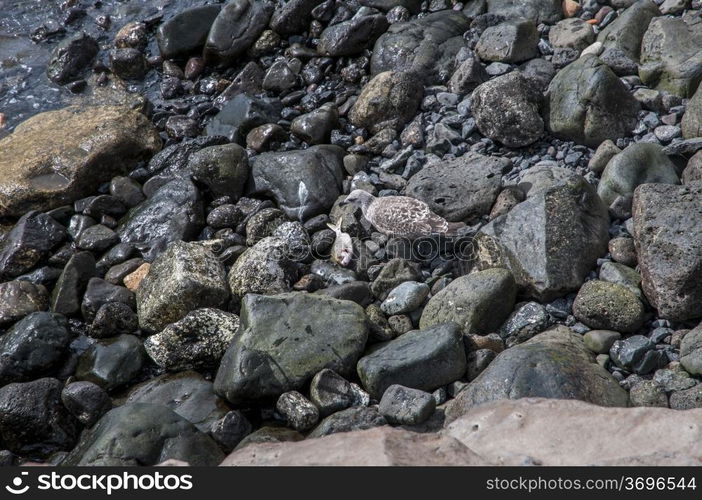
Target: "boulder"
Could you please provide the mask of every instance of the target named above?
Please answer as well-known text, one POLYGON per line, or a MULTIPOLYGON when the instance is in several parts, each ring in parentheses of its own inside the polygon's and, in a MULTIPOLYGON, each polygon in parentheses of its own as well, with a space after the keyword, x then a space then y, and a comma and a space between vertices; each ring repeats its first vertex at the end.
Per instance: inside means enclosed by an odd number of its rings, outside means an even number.
POLYGON ((593 280, 584 284, 578 293, 573 304, 573 315, 580 321, 591 328, 617 331, 625 333, 633 333, 643 326, 645 310, 643 305, 636 294, 623 285, 597 280, 593 280))
POLYGON ((505 267, 511 270, 518 285, 526 296, 547 301, 579 289, 585 278, 595 265, 598 258, 606 254, 609 238, 609 219, 606 208, 591 186, 582 178, 575 178, 540 191, 519 204, 506 214, 498 217, 482 228, 476 236, 476 263, 479 269, 495 267, 505 267))
POLYGON ((93 62, 99 51, 99 46, 97 40, 84 32, 80 32, 61 41, 52 52, 47 67, 47 75, 50 80, 59 85, 63 85, 79 79, 93 62))
POLYGON ((547 92, 547 108, 545 114, 546 126, 553 134, 562 139, 569 140, 595 148, 606 139, 614 140, 629 135, 636 125, 639 105, 613 71, 594 55, 586 55, 560 70, 551 82, 547 92))
POLYGON ((702 137, 702 91, 697 91, 687 104, 681 123, 682 134, 685 139, 691 139, 699 137, 702 137))
POLYGON ((365 346, 368 334, 364 310, 358 305, 349 301, 342 301, 318 295, 295 292, 271 296, 248 294, 242 300, 240 333, 236 341, 230 345, 224 356, 215 380, 215 392, 235 404, 244 401, 277 397, 290 390, 298 390, 322 369, 329 368, 342 375, 349 375, 365 346))
POLYGON ((694 183, 689 185, 679 186, 667 184, 643 184, 636 189, 633 202, 633 233, 642 279, 642 288, 651 305, 657 309, 660 316, 673 321, 680 321, 702 317, 702 229, 699 223, 702 212, 702 184, 694 183))
POLYGON ((302 221, 328 211, 341 193, 341 183, 343 179, 343 149, 337 146, 323 145, 301 150, 263 153, 255 157, 252 164, 251 177, 254 192, 267 194, 273 197, 288 217, 302 221))
POLYGON ((358 375, 364 387, 373 398, 380 399, 387 388, 394 384, 399 384, 410 388, 431 391, 460 379, 466 372, 465 350, 460 329, 455 324, 446 323, 419 330, 410 331, 374 350, 359 360, 357 368, 358 375), (429 365, 432 370, 426 370, 429 365))
POLYGON ((484 30, 479 39, 475 49, 476 54, 483 60, 495 62, 512 63, 518 63, 536 57, 538 52, 539 34, 534 23, 525 19, 515 19, 491 26, 484 30))
POLYGON ((198 52, 204 46, 213 23, 223 7, 217 4, 192 7, 184 9, 174 16, 162 23, 157 30, 157 39, 161 55, 165 59, 183 58, 198 52))
POLYGON ((591 45, 595 40, 595 34, 591 25, 579 18, 569 18, 560 21, 549 30, 549 40, 552 46, 559 48, 572 48, 581 51, 591 45))
POLYGON ((602 43, 605 48, 615 48, 622 51, 627 57, 634 61, 639 61, 642 40, 651 20, 661 15, 656 3, 650 0, 638 0, 599 33, 597 40, 602 43))
POLYGON ((148 332, 160 332, 166 325, 176 322, 195 309, 206 307, 224 307, 230 296, 226 280, 225 267, 211 251, 196 243, 175 242, 169 246, 167 250, 156 259, 137 290, 137 311, 141 328, 148 332))
POLYGON ((431 298, 423 310, 419 324, 420 328, 424 328, 448 322, 453 322, 460 326, 465 335, 474 334, 481 334, 485 335, 496 331, 509 315, 513 308, 517 293, 517 286, 511 272, 505 269, 495 268, 477 272, 457 278, 431 298))
POLYGON ((233 296, 240 299, 249 293, 268 294, 273 294, 291 291, 293 283, 297 282, 297 270, 290 251, 288 243, 282 238, 272 236, 264 238, 248 249, 240 256, 232 266, 228 275, 228 282, 233 296))
POLYGON ((16 127, 13 133, 0 140, 0 173, 0 217, 18 217, 30 210, 48 210, 74 201, 94 193, 100 185, 113 177, 128 172, 140 161, 148 158, 161 148, 161 140, 157 131, 148 118, 138 112, 122 107, 107 106, 93 107, 74 107, 41 113, 30 118, 16 127), (89 148, 82 145, 90 144, 89 148))
POLYGON ((116 337, 99 341, 93 344, 80 356, 76 370, 75 375, 78 380, 86 380, 94 383, 107 391, 111 391, 122 387, 134 381, 148 360, 141 340, 134 335, 123 334, 116 337))
POLYGON ((257 127, 270 123, 274 123, 279 120, 282 107, 280 100, 275 98, 253 96, 246 93, 239 93, 223 105, 221 109, 206 126, 206 135, 214 137, 226 137, 229 141, 243 144, 248 133, 257 127))
POLYGON ((459 417, 472 407, 497 400, 536 397, 559 399, 574 399, 604 406, 627 406, 628 395, 609 372, 596 363, 593 355, 585 346, 582 336, 563 326, 557 326, 499 354, 482 373, 465 388, 451 403, 447 409, 446 416, 449 421, 459 417))
POLYGON ((162 405, 141 403, 132 403, 113 409, 101 418, 93 427, 83 434, 79 443, 65 458, 63 465, 76 466, 152 466, 170 459, 182 460, 192 466, 215 466, 223 459, 223 454, 211 438, 198 430, 194 425, 167 407, 162 405))
POLYGON ((349 20, 328 27, 321 33, 317 50, 321 56, 351 56, 359 53, 372 44, 386 31, 389 25, 385 15, 381 14, 363 14, 360 10, 354 17, 349 20))
POLYGON ((300 34, 306 30, 309 24, 312 11, 320 4, 323 3, 323 0, 290 0, 278 5, 273 13, 269 23, 272 30, 285 37, 300 34))

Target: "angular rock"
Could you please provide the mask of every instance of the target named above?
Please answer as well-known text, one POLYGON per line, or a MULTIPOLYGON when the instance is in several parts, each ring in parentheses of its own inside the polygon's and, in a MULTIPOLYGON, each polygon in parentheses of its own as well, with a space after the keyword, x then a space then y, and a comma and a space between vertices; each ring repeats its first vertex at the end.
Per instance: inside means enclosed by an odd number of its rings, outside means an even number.
POLYGON ((274 11, 270 20, 270 28, 280 35, 288 37, 292 35, 300 34, 307 29, 313 9, 323 2, 323 0, 290 0, 279 5, 274 11))
POLYGON ((312 145, 328 143, 330 138, 331 131, 338 126, 339 115, 336 107, 331 103, 326 103, 317 109, 306 114, 299 116, 292 121, 290 129, 292 133, 309 144, 312 145))
POLYGON ((161 140, 150 120, 140 113, 123 107, 102 106, 98 107, 74 107, 41 113, 32 117, 16 127, 14 132, 0 141, 0 170, 3 174, 0 180, 0 217, 19 216, 32 209, 47 210, 66 204, 95 192, 100 184, 129 171, 140 161, 156 153, 161 148, 161 140), (83 144, 90 144, 91 148, 82 148, 83 144))
POLYGON ((230 294, 227 286, 225 268, 215 255, 204 247, 195 243, 175 242, 155 260, 148 273, 137 290, 137 311, 141 328, 149 332, 160 332, 167 325, 183 318, 192 310, 204 307, 222 307, 227 303, 230 294))
POLYGON ((4 328, 20 320, 26 316, 34 312, 47 310, 49 306, 49 300, 46 288, 42 285, 36 285, 27 281, 8 281, 10 282, 0 283, 0 328, 4 328))
POLYGON ((398 384, 411 388, 430 391, 459 379, 465 374, 466 366, 465 351, 460 330, 455 324, 447 323, 420 330, 415 330, 404 334, 362 358, 358 362, 357 371, 364 388, 376 399, 380 399, 387 388, 394 384, 398 384), (426 370, 427 366, 431 366, 432 370, 426 370))
POLYGON ((360 12, 351 19, 328 27, 322 32, 317 49, 319 54, 323 56, 349 56, 357 54, 374 42, 386 31, 389 25, 385 15, 381 14, 361 15, 360 12))
POLYGON ((418 264, 400 258, 396 258, 388 261, 376 278, 371 284, 371 290, 376 297, 381 300, 385 300, 390 291, 404 282, 409 281, 417 281, 421 280, 421 272, 418 264))
POLYGON ((609 220, 606 208, 591 186, 582 178, 574 178, 568 181, 540 191, 515 207, 510 212, 495 219, 481 229, 476 236, 476 257, 478 268, 505 267, 511 270, 517 283, 526 296, 548 301, 578 289, 598 259, 607 252, 609 220))
POLYGON ((482 59, 487 61, 509 63, 518 63, 536 57, 539 34, 534 23, 525 19, 515 19, 489 27, 483 31, 475 48, 476 54, 482 59))
POLYGON ((403 425, 415 425, 420 424, 429 419, 434 412, 436 407, 436 401, 430 393, 397 385, 392 385, 384 392, 379 405, 379 411, 389 423, 403 425))
POLYGON ((657 309, 660 316, 673 321, 680 321, 702 317, 702 229, 698 223, 702 214, 702 185, 695 183, 684 186, 677 186, 666 184, 645 184, 638 187, 634 195, 633 208, 633 232, 642 280, 642 288, 651 305, 657 309))
POLYGON ((324 369, 315 375, 310 384, 310 399, 320 411, 320 415, 324 417, 347 408, 357 406, 368 406, 371 397, 356 384, 349 382, 332 370, 328 369, 324 369))
POLYGON ((86 289, 81 306, 81 310, 84 320, 89 323, 94 320, 98 312, 105 304, 112 303, 119 303, 126 304, 132 311, 135 307, 135 295, 124 287, 113 285, 99 278, 91 278, 86 289))
POLYGON ((81 309, 82 298, 90 279, 94 277, 96 272, 95 259, 90 252, 78 252, 71 257, 65 267, 54 288, 51 299, 51 311, 69 316, 79 313, 81 309))
POLYGON ((99 51, 99 46, 96 40, 91 36, 85 33, 79 33, 71 37, 64 39, 53 51, 47 67, 47 75, 50 80, 60 85, 63 85, 75 80, 79 79, 92 63, 99 51))
POLYGON ((93 382, 107 391, 112 391, 133 382, 135 377, 139 374, 147 360, 147 356, 144 350, 142 341, 134 335, 124 334, 113 338, 99 341, 93 344, 80 356, 75 374, 77 379, 93 382))
POLYGON ((278 98, 258 97, 251 96, 245 93, 239 93, 226 103, 218 114, 207 124, 206 133, 210 136, 224 136, 230 141, 242 144, 248 133, 255 128, 270 123, 274 123, 279 120, 282 106, 278 98))
POLYGON ((460 326, 465 335, 474 334, 486 334, 496 331, 502 323, 506 320, 513 308, 517 293, 517 287, 511 272, 505 269, 496 268, 482 271, 459 277, 433 296, 424 308, 419 324, 420 328, 426 328, 448 322, 452 322, 460 326))
POLYGON ((188 168, 191 172, 194 180, 207 186, 214 197, 229 196, 235 203, 243 193, 250 172, 246 150, 237 144, 227 144, 204 148, 192 154, 188 162, 188 168))
POLYGON ((629 135, 636 125, 639 105, 616 75, 594 55, 586 55, 561 70, 551 82, 547 94, 548 103, 545 115, 546 126, 555 135, 566 140, 571 140, 594 148, 607 139, 614 140, 629 135))
POLYGON ((157 39, 161 55, 165 59, 184 58, 198 51, 204 46, 213 23, 223 7, 217 4, 212 4, 186 8, 160 25, 157 32, 157 39))
POLYGON ((650 0, 639 0, 626 10, 603 30, 598 34, 598 41, 602 43, 605 48, 615 48, 621 50, 626 56, 635 61, 638 61, 642 45, 641 44, 644 34, 652 20, 660 15, 660 11, 654 2, 650 0))
POLYGON ((595 40, 595 34, 591 26, 581 19, 577 18, 571 18, 560 21, 549 30, 549 41, 554 47, 563 48, 572 48, 581 51, 591 45, 595 40))
POLYGON ((627 371, 642 375, 652 372, 661 366, 663 361, 663 353, 655 349, 655 344, 648 338, 641 335, 635 335, 624 339, 615 341, 610 350, 609 355, 614 364, 627 371))
POLYGON ((276 411, 282 415, 286 420, 289 426, 298 431, 305 431, 314 427, 317 423, 319 419, 319 411, 315 405, 297 391, 291 391, 283 394, 278 398, 276 405, 276 411))
POLYGON ((287 391, 299 389, 323 368, 329 368, 344 376, 350 374, 365 346, 368 334, 363 309, 355 303, 297 292, 272 296, 249 294, 242 299, 240 336, 231 344, 222 361, 215 382, 215 392, 233 403, 275 397, 287 391))
POLYGON ((232 266, 228 275, 228 281, 232 295, 236 298, 241 298, 250 293, 268 294, 268 295, 291 291, 293 283, 297 282, 297 271, 294 263, 291 259, 289 244, 281 238, 275 237, 266 237, 245 251, 232 266))
POLYGON ((112 401, 108 394, 100 387, 90 382, 82 381, 70 383, 64 387, 61 393, 61 401, 68 411, 79 421, 87 427, 91 427, 94 423, 108 411, 112 409, 112 401))

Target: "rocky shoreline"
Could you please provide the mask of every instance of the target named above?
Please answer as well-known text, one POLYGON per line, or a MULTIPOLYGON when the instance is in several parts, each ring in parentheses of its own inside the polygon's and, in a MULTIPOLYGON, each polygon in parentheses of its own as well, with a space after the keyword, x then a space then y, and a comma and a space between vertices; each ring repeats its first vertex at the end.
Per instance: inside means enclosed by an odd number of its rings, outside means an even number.
POLYGON ((32 5, 14 1, 0 25, 0 73, 0 192, 0 462, 66 465, 154 465, 171 459, 194 465, 309 464, 463 465, 508 464, 698 464, 699 454, 674 438, 645 454, 635 451, 647 435, 694 420, 702 404, 702 179, 702 3, 696 0, 466 0, 260 0, 200 1, 142 0, 93 2, 73 0, 32 5), (421 202, 381 224, 346 199, 356 189, 378 198, 405 196, 421 202), (386 225, 411 221, 415 206, 424 207, 452 230, 410 238, 386 225), (588 417, 587 453, 580 463, 574 451, 553 445, 588 417), (525 415, 525 439, 519 446, 503 442, 516 415, 525 415), (607 438, 620 431, 615 451, 605 451, 599 428, 607 438))

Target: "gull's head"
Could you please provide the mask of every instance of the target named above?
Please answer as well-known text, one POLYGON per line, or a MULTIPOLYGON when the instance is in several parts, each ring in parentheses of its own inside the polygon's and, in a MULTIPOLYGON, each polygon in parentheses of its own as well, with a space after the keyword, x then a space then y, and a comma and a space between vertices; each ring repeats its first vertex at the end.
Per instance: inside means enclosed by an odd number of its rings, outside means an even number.
POLYGON ((372 202, 375 197, 371 194, 361 189, 352 190, 342 203, 345 205, 351 205, 363 208, 368 206, 372 202))

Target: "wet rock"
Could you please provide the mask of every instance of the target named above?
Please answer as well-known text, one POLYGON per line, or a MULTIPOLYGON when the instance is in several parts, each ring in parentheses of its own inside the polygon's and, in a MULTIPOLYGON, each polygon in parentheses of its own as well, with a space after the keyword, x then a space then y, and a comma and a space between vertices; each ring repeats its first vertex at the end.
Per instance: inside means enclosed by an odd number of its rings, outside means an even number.
POLYGON ((487 334, 497 330, 511 312, 516 298, 517 290, 516 284, 510 271, 496 268, 470 274, 458 278, 433 296, 424 308, 419 324, 420 328, 426 328, 448 322, 453 322, 460 326, 464 334, 487 334))
POLYGON ((337 433, 342 433, 368 429, 385 425, 388 423, 385 419, 378 411, 377 407, 356 407, 343 410, 327 417, 308 435, 308 438, 317 438, 337 433))
POLYGON ((420 330, 408 332, 360 359, 357 368, 359 377, 365 389, 375 398, 380 399, 387 388, 394 384, 427 391, 432 391, 439 387, 459 379, 465 374, 466 366, 465 353, 460 329, 454 324, 447 323, 420 330), (432 366, 432 370, 426 370, 426 366, 432 366))
POLYGON ((628 394, 605 369, 594 363, 594 357, 583 344, 582 337, 563 326, 558 326, 533 338, 522 344, 515 346, 500 353, 484 372, 459 394, 447 410, 447 419, 452 420, 464 413, 468 409, 491 401, 532 397, 560 399, 575 399, 603 406, 627 406, 628 394))
POLYGON ((238 57, 245 53, 254 43, 265 29, 273 12, 273 5, 266 1, 242 0, 233 0, 224 5, 214 21, 208 35, 203 54, 207 64, 214 64, 222 66, 230 65, 236 62, 238 57))
POLYGON ((469 27, 469 20, 460 12, 447 10, 429 14, 423 18, 394 24, 376 42, 371 60, 371 71, 373 75, 388 71, 411 71, 418 75, 418 80, 428 85, 446 82, 453 73, 456 53, 465 45, 462 35, 469 27))
POLYGON ((658 311, 661 317, 676 321, 702 317, 702 283, 700 274, 702 258, 702 232, 698 223, 702 210, 702 186, 698 184, 679 186, 664 184, 645 184, 636 189, 633 204, 633 231, 644 293, 649 301, 658 311))
POLYGON ((276 123, 280 118, 282 105, 278 99, 265 97, 256 97, 240 93, 227 102, 207 126, 206 133, 210 136, 223 136, 232 142, 242 143, 248 133, 256 127, 269 123, 276 123))
POLYGON ((63 385, 59 380, 51 378, 42 378, 31 382, 7 384, 0 389, 0 438, 5 448, 19 455, 46 457, 55 452, 69 450, 75 445, 79 432, 78 422, 61 403, 60 393, 63 385))
POLYGON ((146 24, 142 22, 129 22, 122 27, 116 34, 114 40, 114 44, 116 48, 133 48, 141 50, 145 49, 148 43, 148 37, 146 24))
POLYGON ((278 60, 268 70, 265 75, 262 84, 264 90, 280 94, 285 93, 291 89, 297 84, 298 80, 297 74, 293 71, 287 61, 283 60, 278 60))
POLYGON ((637 143, 629 146, 621 153, 614 156, 608 163, 603 173, 597 189, 599 197, 609 206, 619 197, 632 197, 636 187, 641 184, 652 183, 679 184, 680 180, 675 164, 662 152, 662 148, 657 144, 637 143))
POLYGON ((93 61, 99 50, 99 46, 96 40, 86 33, 79 33, 62 41, 53 51, 47 67, 47 74, 50 80, 60 85, 64 85, 80 78, 93 61))
POLYGON ((123 48, 121 49, 114 49, 110 50, 109 55, 110 68, 112 73, 125 80, 140 80, 145 76, 148 70, 147 63, 141 51, 133 48, 123 48))
POLYGON ((156 404, 167 407, 196 426, 202 432, 207 432, 218 422, 228 414, 229 409, 222 399, 214 394, 212 382, 207 380, 201 375, 192 371, 184 371, 174 374, 165 374, 138 385, 129 391, 125 404, 144 403, 156 404))
POLYGON ((165 406, 141 403, 126 405, 113 409, 100 419, 91 429, 84 433, 78 446, 70 452, 62 464, 77 466, 120 466, 155 465, 169 459, 182 460, 192 466, 214 466, 221 462, 223 455, 213 440, 205 434, 197 430, 195 426, 165 406))
POLYGON ((98 420, 107 412, 112 409, 112 401, 107 393, 100 387, 90 382, 84 381, 70 383, 64 387, 61 393, 61 401, 68 411, 82 424, 87 427, 91 427, 98 420))
POLYGON ((185 317, 174 323, 169 325, 160 332, 147 338, 144 344, 147 354, 160 366, 169 371, 178 371, 190 369, 206 369, 216 367, 228 346, 238 331, 239 327, 239 317, 216 309, 196 309, 189 313, 185 317))
POLYGON ((42 375, 50 374, 60 363, 67 354, 67 349, 72 338, 65 317, 47 312, 34 312, 16 323, 0 337, 0 384, 6 384, 12 382, 23 382, 42 375))
POLYGON ((89 326, 87 333, 90 337, 99 339, 113 337, 123 333, 134 333, 139 329, 138 318, 136 314, 129 305, 121 302, 108 302, 99 307, 92 322, 89 326))
POLYGON ((191 181, 184 179, 179 179, 169 182, 160 188, 143 203, 133 208, 122 220, 116 231, 123 243, 130 243, 142 250, 145 260, 152 261, 172 242, 180 240, 189 240, 194 238, 199 232, 204 224, 204 216, 200 195, 197 188, 191 181))
POLYGON ((388 127, 398 130, 412 119, 421 101, 423 93, 423 87, 420 80, 411 73, 400 71, 389 71, 377 74, 369 83, 365 85, 358 99, 349 113, 349 120, 356 126, 366 128, 375 134, 388 127))
POLYGON ((165 59, 182 58, 197 52, 204 46, 213 23, 220 12, 222 5, 212 4, 185 9, 163 23, 157 31, 157 39, 161 55, 165 59))
POLYGON ((0 216, 19 216, 31 209, 45 210, 57 207, 94 192, 99 184, 130 169, 139 161, 151 155, 160 149, 161 141, 155 129, 146 117, 135 111, 119 107, 71 107, 42 113, 21 123, 11 135, 0 141, 0 149, 4 150, 0 162, 3 178, 0 182, 0 216), (92 148, 84 149, 79 146, 86 143, 92 144, 92 148), (43 148, 36 148, 36 144, 42 144, 43 148))
POLYGON ((700 71, 702 71, 702 58, 700 58, 698 49, 702 41, 702 23, 696 16, 672 17, 662 16, 652 20, 647 29, 641 44, 641 64, 639 70, 639 75, 644 84, 655 89, 672 93, 681 97, 692 97, 700 82, 700 71))
POLYGON ((546 125, 551 132, 558 137, 595 147, 608 138, 613 140, 629 135, 636 125, 639 105, 615 74, 594 55, 586 55, 559 71, 550 84, 547 95, 546 125))
POLYGON ((324 1, 322 0, 291 0, 277 6, 270 20, 270 27, 277 33, 286 37, 299 34, 306 30, 310 22, 312 10, 324 1))
POLYGON ((551 321, 548 312, 544 306, 536 302, 529 302, 514 310, 498 330, 499 336, 506 341, 504 342, 509 346, 521 343, 546 330, 550 325, 551 321))
POLYGON ((81 232, 76 242, 77 249, 92 251, 97 253, 106 251, 120 241, 119 236, 111 229, 101 224, 97 224, 87 228, 81 232))
POLYGON ((386 31, 389 25, 385 15, 381 14, 373 14, 363 15, 360 10, 352 19, 328 27, 322 32, 317 49, 320 55, 327 56, 350 56, 358 53, 368 46, 376 41, 378 37, 386 31))
POLYGON ((339 115, 336 107, 330 102, 311 112, 301 115, 293 120, 290 128, 291 132, 304 141, 311 145, 328 143, 330 138, 331 131, 338 126, 339 115))
POLYGON ((575 178, 536 193, 504 215, 493 220, 476 235, 476 256, 478 268, 505 267, 511 270, 518 285, 525 295, 540 300, 550 300, 579 289, 585 278, 597 261, 607 251, 609 220, 606 208, 589 184, 583 179, 575 178), (534 248, 537 241, 540 249, 534 248))
POLYGON ((292 391, 282 394, 278 399, 276 405, 276 409, 286 420, 289 426, 298 431, 305 431, 314 427, 317 423, 319 419, 319 411, 315 405, 297 391, 292 391))
POLYGON ((392 424, 403 425, 415 425, 420 424, 429 419, 434 412, 436 407, 436 402, 432 394, 426 392, 397 385, 392 385, 384 392, 379 405, 379 411, 388 422, 392 424))
POLYGON ((265 193, 273 196, 280 207, 288 217, 303 221, 329 210, 341 193, 341 182, 343 178, 343 162, 344 150, 337 146, 324 145, 296 151, 262 153, 253 160, 251 171, 253 190, 258 193, 265 193))
POLYGON ((476 88, 473 94, 473 101, 472 110, 478 129, 486 136, 503 144, 508 147, 522 147, 533 143, 543 134, 544 126, 539 110, 541 101, 541 94, 531 84, 527 79, 518 72, 512 72, 482 84, 476 88))
POLYGON ((49 306, 49 298, 46 288, 42 285, 36 285, 27 281, 8 281, 10 282, 0 283, 0 328, 4 328, 20 320, 26 316, 34 312, 47 310, 49 306))
POLYGON ((433 212, 452 222, 465 221, 471 222, 489 213, 501 189, 500 177, 510 169, 512 163, 505 158, 490 157, 474 153, 470 153, 458 158, 429 164, 411 178, 406 189, 407 195, 425 202, 433 212))
POLYGON ((627 56, 634 61, 638 61, 642 45, 641 46, 642 39, 652 19, 660 16, 660 11, 654 2, 650 0, 639 0, 626 10, 610 24, 606 28, 602 30, 598 36, 598 41, 603 43, 605 48, 615 48, 620 50, 627 56))
POLYGON ((235 203, 242 194, 249 174, 248 159, 245 150, 236 144, 228 144, 208 147, 194 153, 189 157, 188 170, 192 172, 192 178, 208 187, 213 196, 230 196, 235 203))
POLYGON ((253 429, 252 425, 242 412, 234 410, 229 412, 223 417, 212 424, 209 431, 212 438, 226 451, 234 450, 247 436, 251 434, 253 429))
POLYGON ((267 296, 251 294, 243 297, 241 311, 241 333, 237 341, 230 346, 221 363, 215 382, 215 391, 233 403, 275 397, 287 391, 299 389, 323 368, 330 368, 344 376, 350 374, 365 345, 368 333, 363 309, 355 303, 300 292, 267 296))
POLYGON ((229 293, 224 266, 213 253, 202 246, 195 243, 175 242, 155 260, 148 274, 137 289, 137 310, 141 328, 150 332, 159 332, 167 325, 183 318, 192 310, 203 307, 223 307, 229 298, 229 293))
POLYGON ((214 146, 228 144, 227 138, 222 136, 201 136, 193 139, 187 139, 175 144, 170 145, 152 157, 146 168, 150 174, 160 174, 170 179, 175 176, 184 172, 191 173, 188 168, 190 157, 202 149, 214 146))
POLYGON ((578 320, 590 327, 597 329, 611 330, 628 333, 636 332, 643 325, 644 319, 644 306, 634 293, 622 285, 598 280, 593 280, 584 284, 577 296, 573 305, 573 313, 578 320))
POLYGON ((489 27, 483 31, 475 48, 477 54, 482 60, 509 63, 516 63, 534 58, 537 54, 537 45, 539 41, 539 35, 533 22, 523 19, 517 19, 489 27))
POLYGON ((113 338, 99 341, 93 344, 80 356, 76 372, 76 379, 93 382, 109 392, 124 386, 134 381, 135 377, 139 374, 147 360, 147 356, 145 352, 141 341, 138 337, 128 334, 124 334, 113 338))
POLYGON ((662 365, 664 354, 660 351, 655 350, 655 344, 649 339, 641 335, 635 335, 625 339, 615 341, 610 350, 609 354, 612 361, 619 367, 623 369, 637 374, 644 375, 653 371, 662 365))
POLYGON ((98 311, 103 305, 113 302, 119 302, 127 305, 133 310, 135 306, 135 298, 133 293, 124 287, 110 284, 104 280, 97 278, 91 278, 88 282, 81 306, 82 315, 86 322, 92 322, 95 318, 98 311))
POLYGON ((371 397, 356 384, 349 382, 332 370, 325 368, 315 375, 310 384, 310 398, 319 410, 321 416, 324 417, 336 412, 355 406, 368 406, 371 397))

